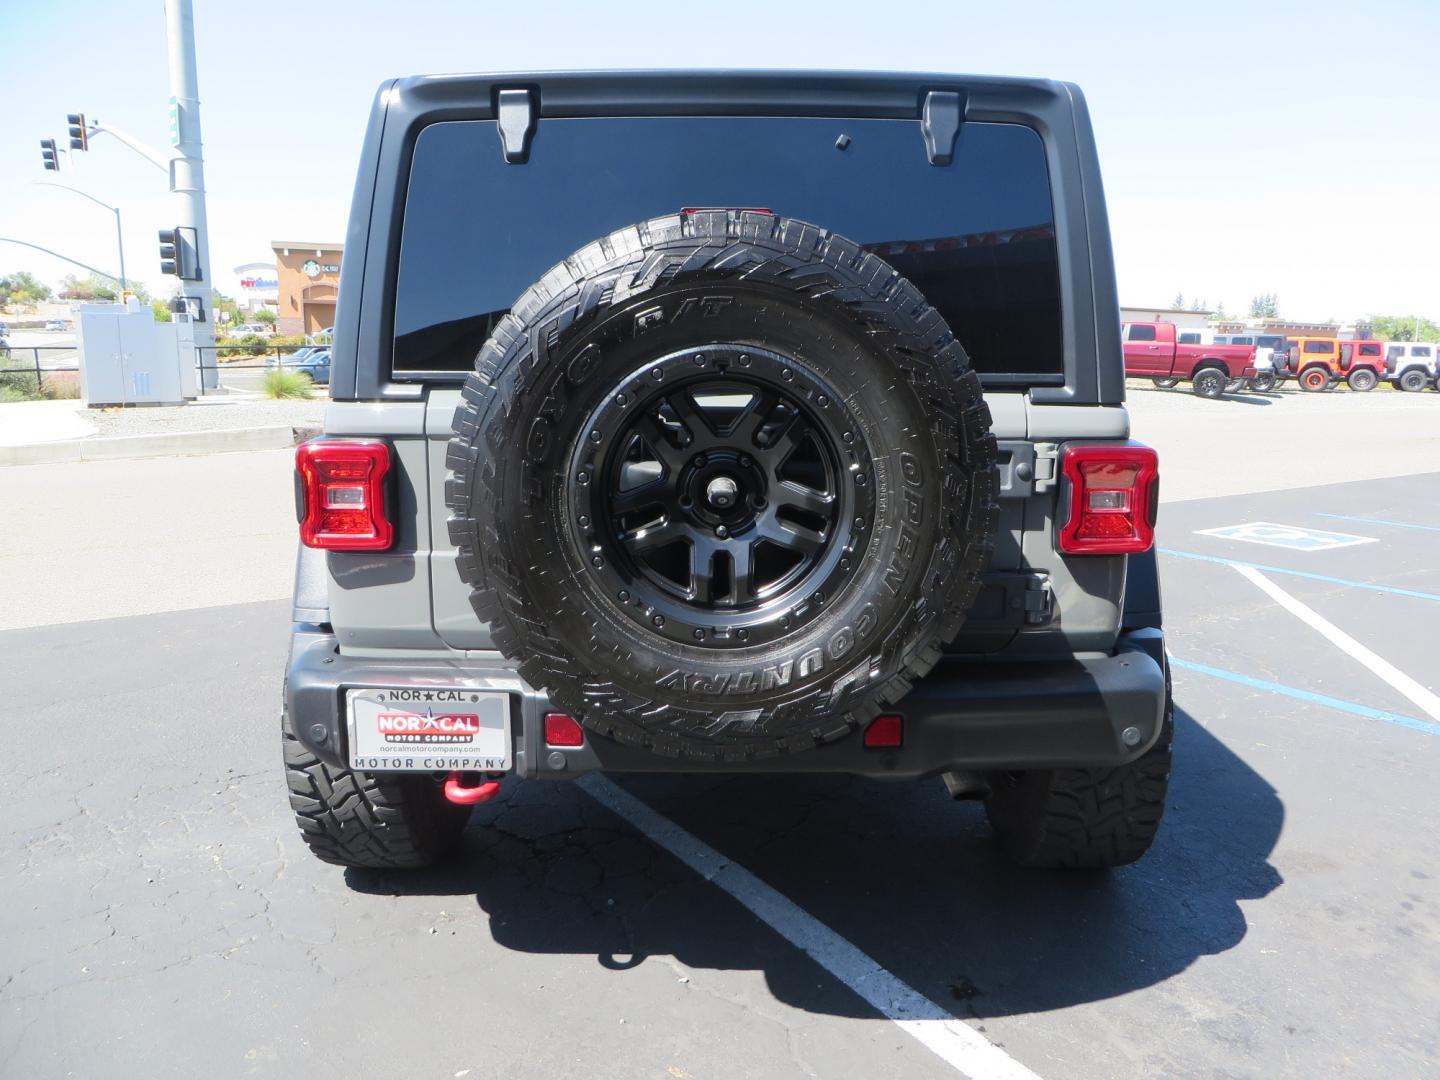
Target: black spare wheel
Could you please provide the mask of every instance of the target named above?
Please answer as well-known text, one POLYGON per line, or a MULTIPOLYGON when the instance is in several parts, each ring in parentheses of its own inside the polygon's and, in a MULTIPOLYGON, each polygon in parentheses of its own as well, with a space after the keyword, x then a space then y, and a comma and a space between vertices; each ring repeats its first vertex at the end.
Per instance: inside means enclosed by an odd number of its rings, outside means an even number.
POLYGON ((474 608, 527 680, 599 733, 670 756, 729 761, 796 751, 843 736, 901 698, 958 631, 988 559, 998 519, 996 449, 978 380, 947 325, 916 289, 885 262, 843 237, 802 222, 758 212, 702 211, 656 218, 586 246, 545 274, 499 323, 465 385, 448 457, 450 529, 474 608))

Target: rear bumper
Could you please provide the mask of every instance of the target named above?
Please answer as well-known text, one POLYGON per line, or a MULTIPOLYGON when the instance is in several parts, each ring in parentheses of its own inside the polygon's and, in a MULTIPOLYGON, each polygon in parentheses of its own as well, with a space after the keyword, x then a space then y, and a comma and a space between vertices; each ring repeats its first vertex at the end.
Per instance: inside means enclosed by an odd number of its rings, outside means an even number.
POLYGON ((904 717, 904 744, 897 749, 866 749, 859 734, 801 753, 736 764, 681 761, 617 743, 589 732, 582 747, 551 748, 543 744, 541 719, 550 706, 545 694, 528 686, 505 662, 434 657, 419 659, 366 659, 341 656, 334 636, 316 627, 295 627, 286 690, 293 730, 313 752, 336 766, 346 764, 345 689, 361 687, 459 686, 508 691, 512 696, 515 772, 529 778, 568 779, 594 771, 637 772, 833 772, 908 779, 944 772, 1111 766, 1135 759, 1152 746, 1160 735, 1165 700, 1164 647, 1160 629, 1142 629, 1123 635, 1115 655, 1093 658, 999 663, 984 659, 945 659, 892 710, 904 717))

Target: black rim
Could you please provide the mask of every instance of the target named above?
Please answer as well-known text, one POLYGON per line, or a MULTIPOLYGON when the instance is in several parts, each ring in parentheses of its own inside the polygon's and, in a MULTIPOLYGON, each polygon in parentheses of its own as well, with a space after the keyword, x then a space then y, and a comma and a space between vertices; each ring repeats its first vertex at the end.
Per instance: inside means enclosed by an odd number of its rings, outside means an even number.
POLYGON ((832 603, 861 560, 856 556, 874 524, 872 460, 857 418, 826 382, 787 356, 753 347, 713 344, 665 357, 634 372, 589 416, 571 459, 569 510, 573 536, 591 578, 631 619, 666 637, 696 645, 756 645, 791 632, 832 603))

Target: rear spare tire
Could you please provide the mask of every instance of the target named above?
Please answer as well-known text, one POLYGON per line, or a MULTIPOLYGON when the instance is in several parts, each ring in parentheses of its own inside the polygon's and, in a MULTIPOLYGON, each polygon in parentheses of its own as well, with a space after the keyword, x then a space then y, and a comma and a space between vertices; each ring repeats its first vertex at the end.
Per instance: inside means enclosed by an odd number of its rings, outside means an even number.
POLYGON ((673 757, 734 761, 802 750, 845 735, 900 698, 936 661, 975 597, 998 521, 996 447, 977 379, 944 320, 896 270, 850 241, 812 225, 759 212, 705 211, 656 218, 592 243, 558 265, 522 295, 485 345, 465 386, 448 457, 450 529, 476 613, 527 680, 599 733, 673 757))

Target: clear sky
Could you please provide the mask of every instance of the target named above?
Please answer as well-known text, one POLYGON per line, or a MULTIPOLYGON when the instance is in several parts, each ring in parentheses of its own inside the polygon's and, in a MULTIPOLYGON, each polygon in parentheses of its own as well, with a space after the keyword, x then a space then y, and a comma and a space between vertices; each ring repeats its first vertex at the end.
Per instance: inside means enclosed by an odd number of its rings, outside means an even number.
MULTIPOLYGON (((1347 320, 1369 313, 1440 315, 1440 0, 1374 0, 1369 4, 1232 2, 1201 4, 1034 2, 864 2, 582 3, 298 2, 196 0, 196 23, 213 265, 221 290, 233 290, 235 265, 268 258, 270 239, 342 240, 358 149, 374 88, 388 76, 433 72, 634 67, 742 67, 905 69, 1048 76, 1080 83, 1097 128, 1124 304, 1167 305, 1176 293, 1243 310, 1254 294, 1274 292, 1286 317, 1347 320)), ((64 113, 79 109, 163 149, 167 142, 167 81, 161 1, 1 3, 0 235, 38 242, 104 269, 116 266, 113 218, 68 192, 42 187, 39 138, 65 139, 64 113)), ((127 268, 161 295, 169 291, 157 269, 155 231, 173 223, 164 175, 104 136, 59 181, 80 186, 124 210, 127 268)), ((71 268, 14 245, 0 244, 0 273, 27 268, 53 284, 71 268)))

